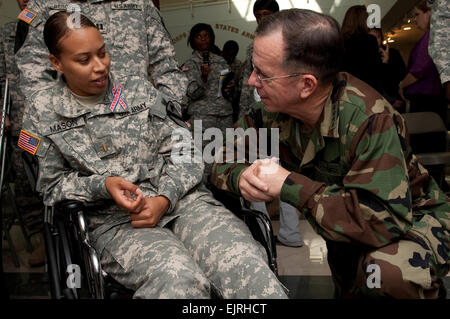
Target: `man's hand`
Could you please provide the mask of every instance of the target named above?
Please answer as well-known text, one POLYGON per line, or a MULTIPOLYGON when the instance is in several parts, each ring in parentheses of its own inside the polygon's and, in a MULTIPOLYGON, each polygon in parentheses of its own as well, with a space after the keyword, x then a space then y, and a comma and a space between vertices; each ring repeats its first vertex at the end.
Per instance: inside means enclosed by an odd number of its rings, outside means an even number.
POLYGON ((265 193, 274 198, 278 198, 280 196, 281 190, 285 180, 290 174, 290 172, 278 164, 278 158, 272 158, 270 159, 266 159, 260 160, 261 164, 256 167, 255 172, 258 179, 269 186, 267 190, 265 193))
POLYGON ((107 190, 114 200, 118 206, 127 211, 132 212, 140 212, 143 208, 145 204, 144 198, 141 190, 137 186, 132 183, 127 181, 120 177, 107 177, 106 182, 105 182, 107 190))
POLYGON ((241 174, 238 185, 241 193, 246 200, 257 202, 265 202, 273 200, 275 198, 279 197, 285 178, 291 173, 277 164, 277 159, 273 158, 271 159, 257 160, 241 174))
POLYGON ((155 197, 148 197, 144 199, 145 203, 143 209, 139 212, 130 214, 132 227, 137 228, 145 228, 152 227, 156 226, 159 221, 164 214, 168 209, 170 205, 169 201, 166 197, 162 196, 157 196, 155 197))

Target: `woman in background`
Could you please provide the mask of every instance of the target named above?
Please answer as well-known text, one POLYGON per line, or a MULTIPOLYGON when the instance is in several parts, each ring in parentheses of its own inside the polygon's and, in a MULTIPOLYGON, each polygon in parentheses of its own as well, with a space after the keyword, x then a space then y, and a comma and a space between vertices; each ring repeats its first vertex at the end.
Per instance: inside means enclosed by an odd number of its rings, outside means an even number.
POLYGON ((403 80, 399 83, 399 94, 404 96, 410 103, 410 112, 424 112, 428 111, 435 112, 440 115, 444 123, 446 123, 447 104, 444 97, 441 83, 438 71, 434 63, 428 53, 428 46, 430 34, 430 20, 431 12, 426 1, 421 1, 414 9, 415 21, 419 29, 425 32, 422 37, 411 52, 407 68, 407 73, 403 80))
POLYGON ((367 23, 368 14, 365 5, 357 5, 349 8, 346 13, 343 21, 341 30, 344 38, 345 53, 344 57, 343 66, 344 70, 375 88, 378 92, 382 93, 382 77, 381 60, 376 39, 373 35, 369 34, 367 23))
MULTIPOLYGON (((223 81, 226 74, 230 72, 228 64, 224 58, 211 52, 215 41, 215 36, 212 28, 209 24, 199 23, 192 27, 188 39, 188 43, 194 51, 191 58, 184 65, 184 69, 188 79, 187 96, 189 101, 187 107, 186 113, 190 124, 195 128, 194 123, 195 120, 201 120, 202 129, 202 133, 209 128, 219 128, 224 136, 226 128, 233 128, 233 110, 232 103, 223 97, 221 86, 221 77, 223 81)), ((211 163, 205 163, 204 181, 206 182, 212 168, 212 160, 211 163)), ((204 141, 202 145, 195 145, 202 148, 210 141, 204 141)))
POLYGON ((398 50, 395 49, 383 44, 384 40, 383 34, 381 28, 373 28, 368 32, 376 37, 382 63, 382 84, 383 90, 382 95, 401 113, 405 113, 405 103, 399 94, 398 90, 399 82, 406 76, 406 66, 398 50))

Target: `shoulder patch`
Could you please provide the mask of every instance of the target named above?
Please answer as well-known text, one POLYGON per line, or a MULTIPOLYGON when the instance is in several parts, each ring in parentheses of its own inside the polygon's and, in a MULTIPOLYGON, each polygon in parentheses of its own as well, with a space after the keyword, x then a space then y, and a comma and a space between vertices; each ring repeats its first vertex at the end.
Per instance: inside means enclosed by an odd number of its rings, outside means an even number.
POLYGON ((19 19, 29 24, 36 18, 37 14, 29 10, 25 9, 24 10, 23 9, 19 15, 18 14, 18 19, 19 19))
POLYGON ((37 137, 23 130, 21 130, 18 141, 18 146, 24 150, 32 154, 33 155, 35 155, 38 148, 40 144, 41 140, 37 137))

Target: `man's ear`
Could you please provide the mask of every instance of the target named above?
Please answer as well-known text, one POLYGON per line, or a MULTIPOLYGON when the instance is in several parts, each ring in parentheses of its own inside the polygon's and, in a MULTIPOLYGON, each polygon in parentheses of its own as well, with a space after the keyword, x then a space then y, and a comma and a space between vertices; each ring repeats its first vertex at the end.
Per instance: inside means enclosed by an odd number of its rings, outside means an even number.
POLYGON ((302 99, 306 99, 314 93, 318 86, 318 81, 316 77, 311 74, 306 74, 304 75, 303 75, 298 83, 299 97, 302 99))
POLYGON ((62 71, 61 64, 57 57, 56 57, 52 54, 50 54, 49 57, 49 59, 51 63, 57 72, 62 74, 63 73, 62 71))

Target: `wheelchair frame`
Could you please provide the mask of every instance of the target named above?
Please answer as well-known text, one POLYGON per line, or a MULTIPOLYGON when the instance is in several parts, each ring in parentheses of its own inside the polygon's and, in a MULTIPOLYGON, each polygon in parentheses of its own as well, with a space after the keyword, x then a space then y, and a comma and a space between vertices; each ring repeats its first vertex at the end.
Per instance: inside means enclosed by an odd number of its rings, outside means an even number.
MULTIPOLYGON (((86 288, 90 298, 97 299, 118 299, 131 298, 135 292, 122 286, 102 269, 99 256, 89 241, 89 235, 86 228, 86 222, 83 212, 84 205, 80 202, 71 200, 59 203, 55 207, 46 207, 44 225, 44 232, 47 255, 47 263, 50 280, 51 296, 55 299, 81 299, 81 290, 83 283, 86 288), (72 282, 76 273, 71 272, 74 265, 79 265, 81 278, 79 278, 81 285, 77 286, 72 282)), ((254 238, 260 242, 266 250, 269 267, 278 276, 278 271, 276 259, 276 249, 272 226, 270 220, 264 213, 245 208, 236 214, 249 226, 254 238)))

